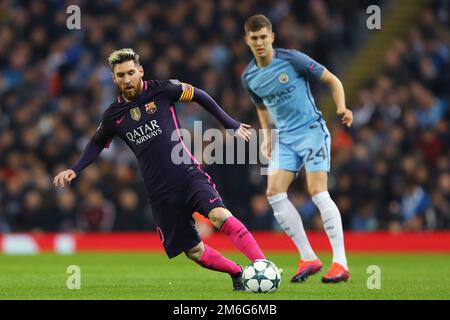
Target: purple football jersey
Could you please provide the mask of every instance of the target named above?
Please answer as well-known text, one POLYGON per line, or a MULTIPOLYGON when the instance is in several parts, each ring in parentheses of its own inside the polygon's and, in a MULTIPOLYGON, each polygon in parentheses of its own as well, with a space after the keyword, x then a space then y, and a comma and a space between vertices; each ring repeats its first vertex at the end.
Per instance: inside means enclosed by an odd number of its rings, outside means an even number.
POLYGON ((107 147, 112 139, 116 136, 120 137, 136 155, 147 191, 150 203, 156 203, 165 198, 178 187, 182 186, 190 176, 198 174, 205 175, 210 179, 208 175, 200 169, 198 163, 185 146, 180 136, 179 126, 174 105, 176 101, 191 101, 195 89, 190 85, 174 80, 151 80, 144 81, 141 95, 134 101, 126 102, 121 95, 104 112, 101 124, 92 140, 100 147, 107 147), (181 143, 184 148, 184 156, 191 158, 189 162, 185 161, 180 164, 174 164, 171 158, 172 149, 181 143), (172 139, 173 133, 176 139, 172 139))

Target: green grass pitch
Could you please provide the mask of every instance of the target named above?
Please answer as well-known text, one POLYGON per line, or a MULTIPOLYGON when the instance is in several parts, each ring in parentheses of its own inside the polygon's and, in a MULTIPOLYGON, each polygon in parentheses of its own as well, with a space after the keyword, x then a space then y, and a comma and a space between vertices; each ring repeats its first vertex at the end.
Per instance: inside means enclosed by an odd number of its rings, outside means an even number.
MULTIPOLYGON (((211 271, 200 267, 183 256, 170 260, 162 253, 82 253, 70 255, 43 254, 32 256, 18 256, 0 255, 0 299, 138 299, 167 300, 176 299, 209 300, 322 299, 450 299, 450 254, 350 254, 348 258, 350 266, 350 279, 347 283, 333 284, 321 284, 320 279, 330 264, 330 253, 320 254, 325 267, 320 273, 311 277, 304 283, 291 284, 289 280, 296 268, 297 258, 296 254, 268 252, 266 256, 284 270, 280 289, 274 294, 255 294, 243 292, 236 293, 231 291, 231 281, 228 275, 211 271), (81 271, 81 288, 77 290, 69 290, 66 286, 67 278, 71 275, 66 272, 69 265, 78 265, 81 271), (378 265, 381 270, 381 289, 367 289, 368 276, 367 267, 371 265, 378 265)), ((242 255, 233 253, 224 254, 245 266, 247 260, 242 255)))

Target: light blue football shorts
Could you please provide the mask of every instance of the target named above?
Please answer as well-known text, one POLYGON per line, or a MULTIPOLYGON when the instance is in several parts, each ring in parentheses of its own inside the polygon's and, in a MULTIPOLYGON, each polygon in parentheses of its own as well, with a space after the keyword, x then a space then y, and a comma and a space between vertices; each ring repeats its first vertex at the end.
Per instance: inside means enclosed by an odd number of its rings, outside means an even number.
POLYGON ((269 164, 269 172, 277 169, 281 169, 294 172, 298 174, 299 171, 304 165, 306 173, 312 172, 323 171, 330 172, 330 159, 331 137, 329 132, 325 124, 319 121, 299 130, 294 139, 290 134, 289 140, 284 138, 282 132, 279 140, 272 147, 272 155, 269 164), (285 142, 287 140, 290 142, 285 142))

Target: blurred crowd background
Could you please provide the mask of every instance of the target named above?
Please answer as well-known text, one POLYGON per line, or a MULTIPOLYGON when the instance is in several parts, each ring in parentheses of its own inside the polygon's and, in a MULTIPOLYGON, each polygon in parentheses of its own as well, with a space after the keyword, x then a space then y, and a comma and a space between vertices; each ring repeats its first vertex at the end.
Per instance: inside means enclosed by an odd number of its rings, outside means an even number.
MULTIPOLYGON (((132 47, 139 53, 148 79, 176 78, 206 90, 232 117, 259 127, 256 110, 241 85, 240 74, 252 57, 243 40, 243 23, 251 14, 264 13, 272 20, 276 35, 275 46, 295 49, 305 52, 339 76, 343 75, 348 64, 370 34, 365 25, 367 5, 378 4, 382 9, 395 1, 252 0, 128 1, 78 1, 81 11, 81 30, 68 30, 66 25, 68 1, 22 1, 2 0, 0 4, 0 232, 33 231, 143 231, 155 229, 134 156, 118 139, 67 188, 56 190, 52 184, 53 176, 74 163, 97 127, 103 110, 110 104, 116 93, 106 58, 114 49, 132 47)), ((450 30, 448 1, 435 0, 431 3, 404 37, 397 39, 385 54, 384 68, 348 105, 354 112, 354 125, 349 129, 342 126, 338 118, 331 116, 327 120, 332 136, 332 170, 330 176, 330 192, 340 208, 345 230, 386 231, 450 229, 450 163, 449 146, 450 30)), ((265 195, 266 177, 260 175, 259 165, 211 165, 203 167, 214 179, 225 203, 233 213, 255 230, 273 230, 278 228, 265 195)), ((323 223, 305 188, 304 174, 300 175, 288 194, 302 216, 308 230, 320 230, 323 223)), ((196 104, 177 105, 182 126, 191 130, 195 120, 203 120, 203 129, 220 126, 209 114, 196 104)), ((313 83, 316 101, 330 94, 327 89, 313 83)))

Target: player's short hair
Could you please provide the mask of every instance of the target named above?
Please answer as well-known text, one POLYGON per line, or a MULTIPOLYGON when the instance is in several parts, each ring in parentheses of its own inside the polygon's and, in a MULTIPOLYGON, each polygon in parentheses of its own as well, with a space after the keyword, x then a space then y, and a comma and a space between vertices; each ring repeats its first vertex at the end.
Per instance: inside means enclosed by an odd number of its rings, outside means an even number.
POLYGON ((270 20, 265 16, 261 14, 257 14, 259 15, 254 15, 247 19, 244 25, 244 30, 247 35, 250 31, 255 32, 265 27, 270 31, 272 31, 272 25, 270 20))
POLYGON ((121 63, 132 60, 138 66, 140 65, 139 61, 139 57, 140 57, 133 49, 129 48, 124 48, 122 49, 116 50, 109 55, 108 60, 110 66, 112 70, 114 70, 114 66, 121 63))

